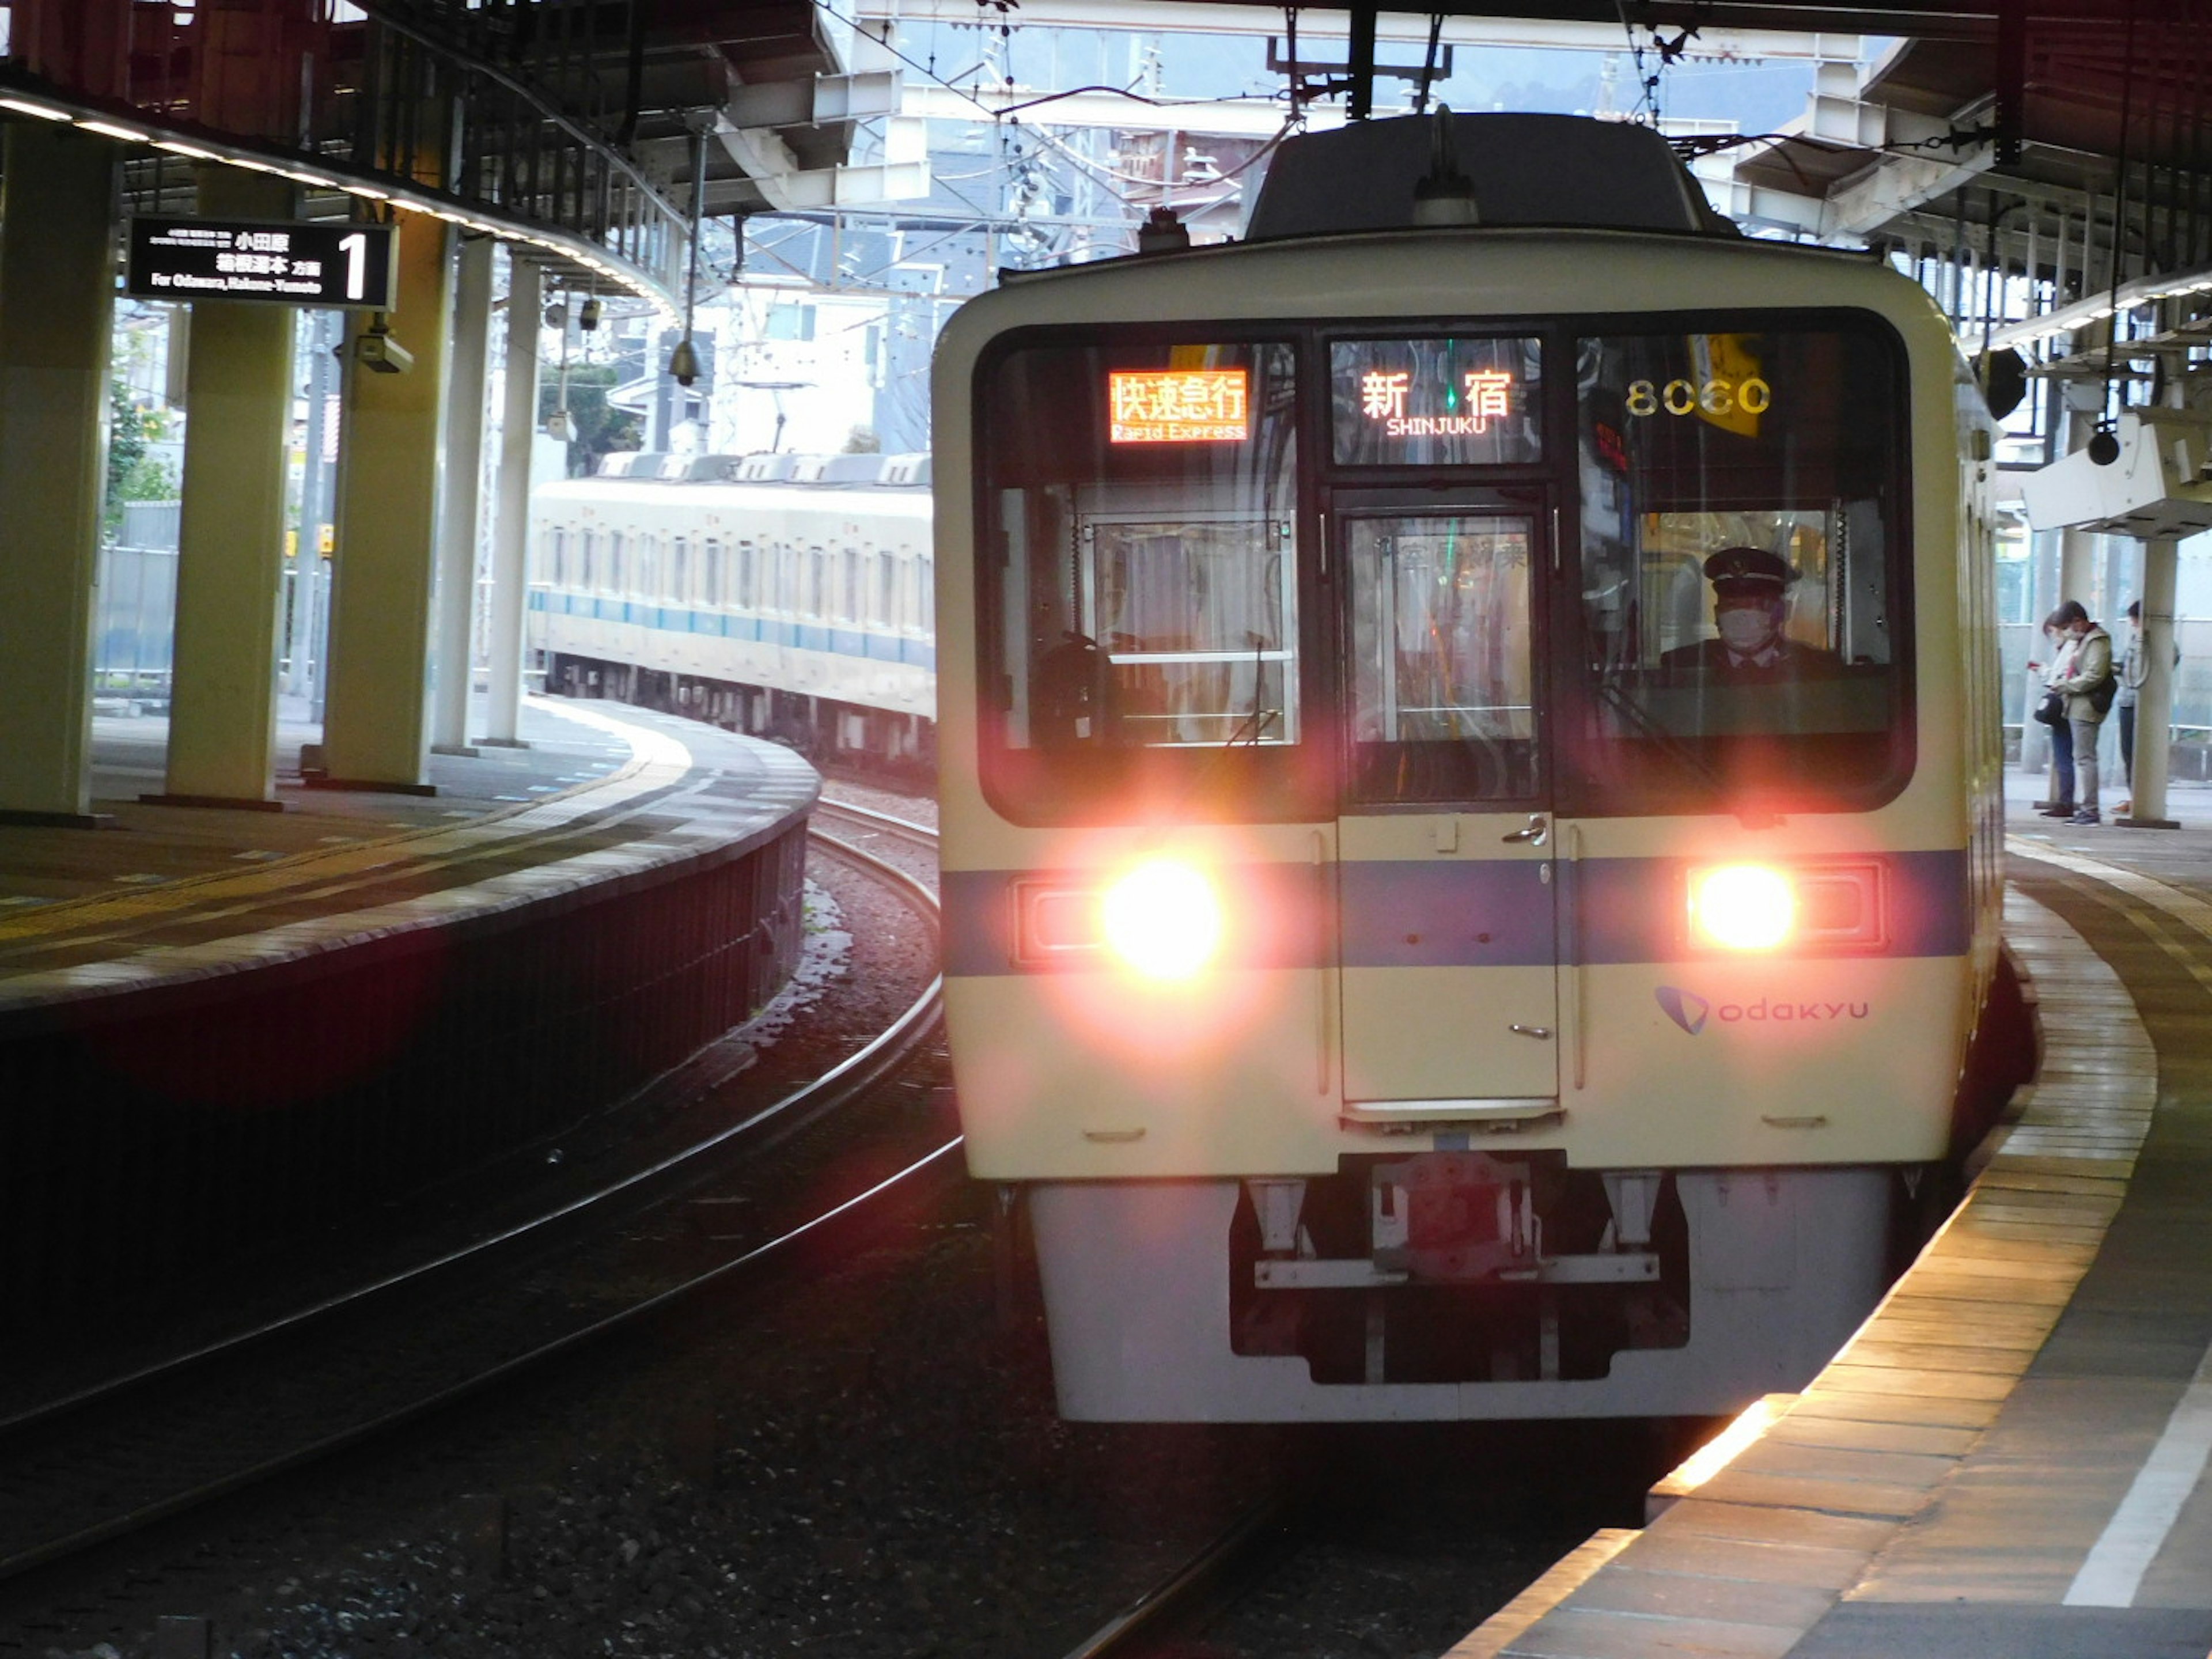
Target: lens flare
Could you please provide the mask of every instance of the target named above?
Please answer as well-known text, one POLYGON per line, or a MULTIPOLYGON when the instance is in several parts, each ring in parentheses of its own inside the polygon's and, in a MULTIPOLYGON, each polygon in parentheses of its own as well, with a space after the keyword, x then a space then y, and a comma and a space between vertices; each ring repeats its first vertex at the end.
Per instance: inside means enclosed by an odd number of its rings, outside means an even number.
POLYGON ((1693 933, 1701 942, 1739 951, 1771 951, 1789 939, 1796 925, 1796 902, 1793 884, 1784 873, 1765 866, 1747 865, 1713 869, 1693 876, 1691 889, 1691 911, 1693 933))
POLYGON ((1224 928, 1221 900, 1212 882, 1198 870, 1171 860, 1152 860, 1139 865, 1114 881, 1101 895, 1099 917, 1106 944, 1125 963, 1146 977, 1171 981, 1189 979, 1206 967, 1219 948, 1224 928))

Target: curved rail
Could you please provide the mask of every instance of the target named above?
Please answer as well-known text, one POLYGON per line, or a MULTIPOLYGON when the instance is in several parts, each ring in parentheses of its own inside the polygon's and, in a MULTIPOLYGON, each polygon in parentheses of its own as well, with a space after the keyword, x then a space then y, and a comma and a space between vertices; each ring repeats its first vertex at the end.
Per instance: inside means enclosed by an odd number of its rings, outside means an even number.
MULTIPOLYGON (((424 1295, 461 1267, 495 1272, 496 1253, 527 1243, 536 1261, 557 1229, 611 1214, 616 1200, 645 1196, 657 1182, 673 1190, 678 1176, 701 1173, 709 1156, 773 1125, 811 1121, 856 1097, 912 1058, 928 1039, 939 1017, 941 980, 933 980, 886 1030, 817 1079, 672 1155, 522 1223, 225 1338, 0 1420, 0 1443, 50 1442, 56 1431, 97 1442, 109 1414, 119 1419, 110 1440, 127 1443, 137 1437, 148 1407, 167 1407, 159 1391, 210 1385, 224 1364, 269 1359, 256 1350, 316 1341, 343 1345, 346 1322, 392 1312, 400 1291, 424 1295)), ((962 1140, 955 1134, 890 1176, 713 1267, 641 1295, 627 1307, 582 1321, 455 1380, 436 1384, 326 1432, 312 1431, 272 1453, 245 1447, 235 1466, 211 1476, 165 1479, 158 1468, 133 1476, 142 1492, 115 1514, 10 1550, 0 1541, 0 1579, 16 1576, 345 1449, 489 1389, 599 1339, 653 1317, 675 1303, 787 1255, 795 1242, 854 1220, 943 1167, 962 1140), (143 1490, 155 1485, 169 1488, 150 1498, 143 1490)), ((840 853, 866 864, 933 914, 936 898, 922 883, 861 849, 838 842, 840 853)), ((103 1455, 129 1461, 136 1452, 96 1444, 89 1455, 58 1460, 71 1468, 103 1455)), ((194 1454, 204 1459, 209 1440, 204 1436, 194 1454)))
POLYGON ((1278 1492, 1265 1498, 1166 1577, 1067 1653, 1063 1659, 1133 1659, 1147 1652, 1169 1650, 1169 1644, 1234 1600, 1237 1590, 1259 1575, 1292 1540, 1292 1506, 1286 1496, 1278 1492))

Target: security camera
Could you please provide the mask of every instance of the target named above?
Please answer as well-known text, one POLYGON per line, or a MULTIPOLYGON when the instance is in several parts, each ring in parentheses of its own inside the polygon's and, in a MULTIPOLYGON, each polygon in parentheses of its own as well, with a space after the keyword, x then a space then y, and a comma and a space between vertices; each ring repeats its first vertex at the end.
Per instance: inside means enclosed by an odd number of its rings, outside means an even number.
POLYGON ((362 365, 373 372, 394 374, 408 372, 413 366, 413 356, 389 336, 388 331, 380 325, 374 325, 356 340, 356 358, 362 365))
POLYGON ((580 310, 578 320, 580 328, 585 331, 595 331, 599 325, 602 311, 601 301, 595 296, 586 298, 580 310))

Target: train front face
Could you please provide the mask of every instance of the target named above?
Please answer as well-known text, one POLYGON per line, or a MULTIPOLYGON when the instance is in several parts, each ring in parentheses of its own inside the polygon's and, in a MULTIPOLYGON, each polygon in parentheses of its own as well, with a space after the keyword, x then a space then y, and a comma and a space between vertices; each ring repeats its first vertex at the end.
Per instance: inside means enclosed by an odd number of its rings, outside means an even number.
POLYGON ((1807 1380, 1879 1297, 1898 1175, 1941 1158, 1989 948, 1994 890, 1977 839, 1971 582, 1962 580, 1951 343, 1917 289, 1863 263, 1753 246, 1589 233, 1413 234, 1129 261, 1002 288, 956 318, 938 363, 940 705, 948 1024, 972 1173, 1022 1188, 1032 1221, 1063 1413, 1102 1419, 1370 1419, 1717 1413, 1807 1380))

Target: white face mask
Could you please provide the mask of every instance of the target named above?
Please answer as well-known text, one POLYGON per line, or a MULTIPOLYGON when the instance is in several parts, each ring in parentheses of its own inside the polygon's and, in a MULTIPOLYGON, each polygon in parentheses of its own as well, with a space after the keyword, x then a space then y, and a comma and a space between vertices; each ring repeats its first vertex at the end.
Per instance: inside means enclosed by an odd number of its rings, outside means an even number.
POLYGON ((1759 608, 1733 608, 1718 612, 1716 620, 1719 635, 1728 648, 1737 654, 1753 655, 1767 647, 1777 633, 1777 625, 1770 612, 1759 608))

